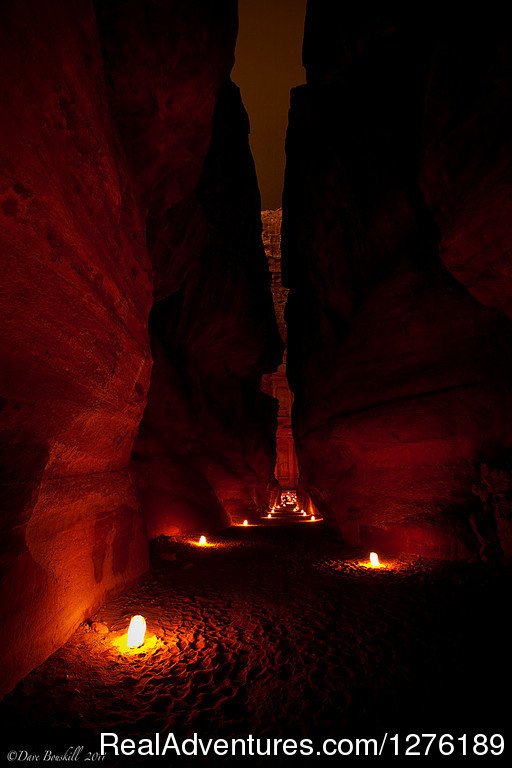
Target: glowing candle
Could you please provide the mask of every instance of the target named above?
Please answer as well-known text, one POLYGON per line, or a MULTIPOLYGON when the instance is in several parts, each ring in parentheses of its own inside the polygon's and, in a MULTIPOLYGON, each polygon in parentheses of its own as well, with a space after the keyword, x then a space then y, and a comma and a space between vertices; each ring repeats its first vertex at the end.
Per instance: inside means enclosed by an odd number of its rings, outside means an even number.
POLYGON ((316 519, 315 515, 312 515, 311 517, 311 521, 314 522, 316 521, 316 519))
POLYGON ((243 526, 246 527, 248 526, 248 521, 247 519, 243 521, 243 526))
POLYGON ((272 514, 269 512, 267 516, 267 518, 272 518, 272 514))
POLYGON ((371 567, 376 568, 382 567, 381 566, 379 559, 378 554, 374 552, 370 552, 370 561, 371 567))
POLYGON ((304 517, 308 516, 307 515, 307 514, 305 510, 301 510, 303 518, 304 517))
POLYGON ((127 641, 128 648, 136 648, 142 646, 144 642, 146 630, 146 623, 145 618, 141 615, 136 615, 131 618, 128 630, 127 641))
POLYGON ((203 535, 201 535, 199 541, 199 545, 201 546, 205 546, 207 543, 206 537, 203 535))

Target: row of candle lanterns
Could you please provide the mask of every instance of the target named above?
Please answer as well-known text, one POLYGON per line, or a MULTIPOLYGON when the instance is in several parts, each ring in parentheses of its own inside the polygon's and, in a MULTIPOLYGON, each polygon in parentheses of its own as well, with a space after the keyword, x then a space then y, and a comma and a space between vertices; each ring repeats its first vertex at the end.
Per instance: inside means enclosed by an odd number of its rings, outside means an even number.
MULTIPOLYGON (((198 546, 203 546, 201 547, 207 546, 208 543, 205 535, 201 535, 199 538, 198 543, 197 541, 198 546)), ((248 527, 249 523, 247 519, 245 519, 242 524, 243 527, 248 527)))
MULTIPOLYGON (((138 614, 131 617, 127 634, 127 648, 134 649, 140 648, 144 645, 147 626, 145 618, 142 615, 138 614)), ((370 552, 369 556, 368 567, 377 569, 383 567, 376 552, 370 552)), ((207 539, 205 535, 200 535, 197 546, 204 547, 208 545, 207 539)), ((241 525, 248 528, 249 523, 246 518, 241 525)), ((314 514, 309 518, 313 522, 317 521, 314 514)), ((307 513, 303 510, 300 510, 303 517, 307 517, 307 513)), ((269 519, 273 517, 270 511, 267 516, 269 519)))
MULTIPOLYGON (((138 614, 131 617, 127 634, 127 644, 128 648, 133 649, 142 647, 144 643, 147 627, 145 618, 142 615, 138 614)), ((379 568, 383 567, 376 552, 370 552, 369 559, 369 567, 374 568, 379 568)), ((205 536, 201 534, 198 544, 201 546, 206 546, 207 540, 205 536)), ((249 525, 246 519, 242 525, 249 525)))
MULTIPOLYGON (((138 614, 131 617, 127 634, 127 644, 128 648, 139 648, 144 644, 147 626, 145 618, 141 615, 138 614)), ((377 552, 370 552, 369 559, 369 566, 372 568, 382 568, 377 552)), ((207 543, 206 537, 202 535, 199 540, 199 545, 204 547, 207 543)), ((249 522, 248 521, 244 521, 244 525, 249 522)))
MULTIPOLYGON (((301 514, 302 517, 306 517, 308 516, 306 511, 304 510, 300 510, 301 514)), ((316 517, 313 513, 310 517, 310 521, 314 522, 316 521, 316 517)), ((267 519, 273 519, 272 511, 267 514, 267 519)), ((245 521, 244 524, 245 526, 245 521)))

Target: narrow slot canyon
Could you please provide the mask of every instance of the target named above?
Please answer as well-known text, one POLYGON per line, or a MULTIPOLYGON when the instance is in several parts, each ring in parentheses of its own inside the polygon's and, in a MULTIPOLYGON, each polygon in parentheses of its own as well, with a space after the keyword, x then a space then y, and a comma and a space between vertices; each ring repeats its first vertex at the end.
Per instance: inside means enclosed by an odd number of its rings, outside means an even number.
POLYGON ((414 8, 321 0, 73 0, 6 0, 0 6, 0 236, 3 259, 0 387, 2 520, 0 598, 4 645, 0 665, 1 762, 96 762, 108 765, 303 765, 406 757, 409 733, 435 736, 424 760, 437 764, 447 755, 483 765, 502 763, 511 730, 505 700, 512 669, 507 634, 512 550, 512 43, 504 13, 491 6, 461 14, 433 3, 414 8), (198 735, 200 752, 158 751, 170 735, 180 745, 198 735), (101 754, 102 732, 131 743, 101 754), (372 742, 359 755, 356 738, 372 742))

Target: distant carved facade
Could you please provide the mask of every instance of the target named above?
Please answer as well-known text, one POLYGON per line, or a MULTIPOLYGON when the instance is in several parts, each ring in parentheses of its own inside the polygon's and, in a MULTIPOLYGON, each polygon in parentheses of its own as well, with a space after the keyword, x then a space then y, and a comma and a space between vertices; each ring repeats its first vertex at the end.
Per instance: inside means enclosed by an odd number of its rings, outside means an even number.
MULTIPOLYGON (((279 400, 277 440, 277 456, 275 472, 276 477, 282 488, 296 488, 298 484, 299 472, 291 425, 291 413, 293 398, 286 376, 286 349, 283 361, 276 372, 263 377, 262 390, 279 400)), ((286 345, 286 325, 284 313, 289 290, 282 286, 281 279, 281 260, 280 239, 282 211, 278 210, 262 211, 262 237, 272 277, 272 293, 279 331, 286 345)))

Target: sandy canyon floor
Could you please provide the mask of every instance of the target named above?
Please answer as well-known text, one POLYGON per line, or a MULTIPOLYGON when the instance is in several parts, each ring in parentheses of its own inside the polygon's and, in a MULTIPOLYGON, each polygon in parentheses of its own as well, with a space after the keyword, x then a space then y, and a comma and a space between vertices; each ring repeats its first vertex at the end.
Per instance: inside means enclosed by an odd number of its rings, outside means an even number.
MULTIPOLYGON (((509 624, 510 570, 476 563, 445 563, 404 558, 376 571, 363 566, 368 553, 346 551, 332 532, 319 523, 302 525, 235 528, 210 540, 213 545, 201 548, 186 540, 159 540, 153 543, 151 571, 136 587, 110 602, 79 628, 69 642, 20 683, 0 706, 6 746, 55 749, 78 744, 97 752, 101 730, 136 739, 171 731, 184 737, 196 731, 202 738, 256 735, 262 738, 341 738, 345 736, 373 737, 385 733, 506 733, 511 731, 506 700, 511 663, 509 624), (126 651, 122 642, 131 614, 142 613, 148 621, 147 642, 141 651, 126 651)), ((187 758, 127 758, 104 760, 107 765, 188 765, 187 758)), ((191 758, 191 765, 239 765, 244 758, 191 758)), ((316 759, 283 758, 282 765, 311 765, 316 759)), ((353 764, 339 758, 331 758, 326 764, 353 764)), ((261 765, 281 764, 263 757, 261 765)), ((250 758, 248 765, 260 764, 258 758, 250 758)))

